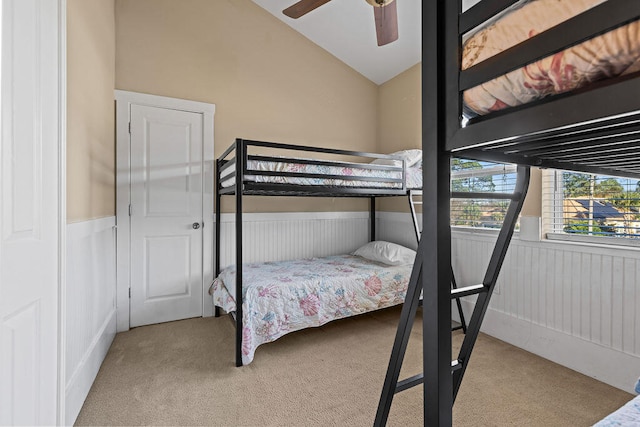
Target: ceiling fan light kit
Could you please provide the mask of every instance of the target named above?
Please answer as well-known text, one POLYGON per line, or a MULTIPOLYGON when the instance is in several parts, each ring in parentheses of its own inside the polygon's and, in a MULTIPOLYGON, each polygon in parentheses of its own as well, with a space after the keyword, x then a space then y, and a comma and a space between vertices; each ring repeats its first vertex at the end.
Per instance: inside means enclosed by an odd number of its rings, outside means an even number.
MULTIPOLYGON (((377 43, 379 47, 390 43, 398 39, 398 34, 397 11, 396 0, 364 0, 374 8, 374 15, 377 43)), ((291 18, 297 19, 332 0, 301 0, 291 6, 283 10, 283 14, 291 18)))

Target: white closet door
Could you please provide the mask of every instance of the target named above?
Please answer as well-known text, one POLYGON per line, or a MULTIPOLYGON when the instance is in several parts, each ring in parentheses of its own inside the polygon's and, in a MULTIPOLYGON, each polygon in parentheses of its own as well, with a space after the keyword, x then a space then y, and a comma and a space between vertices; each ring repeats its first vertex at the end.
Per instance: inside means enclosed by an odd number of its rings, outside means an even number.
POLYGON ((203 114, 132 104, 131 109, 131 286, 130 327, 194 317, 202 315, 202 288, 203 226, 202 212, 203 200, 203 114))

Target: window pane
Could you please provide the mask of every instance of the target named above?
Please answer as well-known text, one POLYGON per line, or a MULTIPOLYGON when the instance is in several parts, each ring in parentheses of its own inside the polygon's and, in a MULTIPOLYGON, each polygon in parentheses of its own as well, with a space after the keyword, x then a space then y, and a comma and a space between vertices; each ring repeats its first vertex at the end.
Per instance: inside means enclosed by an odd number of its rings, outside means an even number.
POLYGON ((555 231, 575 234, 621 238, 640 238, 640 180, 571 172, 557 172, 556 187, 561 202, 555 206, 555 231))
MULTIPOLYGON (((460 192, 503 193, 511 193, 515 190, 516 176, 516 166, 512 165, 453 158, 451 165, 451 192, 460 192)), ((500 228, 509 204, 509 200, 478 198, 458 198, 452 197, 451 204, 451 226, 490 228, 500 228)))

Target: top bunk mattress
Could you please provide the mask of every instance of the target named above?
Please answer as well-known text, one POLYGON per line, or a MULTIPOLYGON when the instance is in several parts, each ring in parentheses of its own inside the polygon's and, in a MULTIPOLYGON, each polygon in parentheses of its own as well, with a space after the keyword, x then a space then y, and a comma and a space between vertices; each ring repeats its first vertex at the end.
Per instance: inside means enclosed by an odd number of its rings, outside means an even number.
MULTIPOLYGON (((535 101, 548 96, 567 92, 584 87, 596 81, 640 71, 640 20, 628 24, 591 39, 465 91, 463 95, 466 116, 482 115, 535 101)), ((463 47, 462 70, 467 69, 529 38, 561 23, 603 2, 603 0, 532 0, 516 7, 468 38, 463 47)))
MULTIPOLYGON (((386 165, 382 163, 354 163, 346 167, 344 163, 334 166, 325 161, 318 163, 312 159, 300 159, 300 163, 289 157, 280 161, 247 160, 247 174, 243 177, 247 181, 258 183, 285 184, 304 186, 343 187, 403 189, 402 170, 376 169, 377 165, 386 165), (260 174, 264 172, 273 173, 268 175, 260 174)), ((404 181, 407 189, 417 189, 422 188, 422 171, 421 161, 407 168, 404 181)), ((226 188, 235 185, 236 180, 235 167, 233 164, 221 174, 221 187, 226 188)))

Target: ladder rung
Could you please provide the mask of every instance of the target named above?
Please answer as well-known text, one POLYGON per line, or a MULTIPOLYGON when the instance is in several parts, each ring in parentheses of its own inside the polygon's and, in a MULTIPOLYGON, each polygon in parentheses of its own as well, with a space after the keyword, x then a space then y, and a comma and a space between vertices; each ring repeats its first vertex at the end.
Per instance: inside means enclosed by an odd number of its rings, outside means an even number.
POLYGON ((422 373, 398 382, 395 388, 395 393, 397 393, 413 387, 423 383, 424 381, 424 377, 422 373))
POLYGON ((423 202, 413 201, 413 204, 416 205, 423 205, 423 202))
MULTIPOLYGON (((423 373, 418 374, 400 381, 396 384, 395 393, 399 393, 400 392, 418 385, 424 383, 424 377, 423 373)), ((459 362, 459 360, 453 360, 451 363, 451 371, 452 373, 462 368, 462 363, 459 362)))
POLYGON ((478 294, 486 291, 486 287, 482 284, 474 285, 459 288, 451 290, 451 298, 458 298, 466 296, 478 294))

